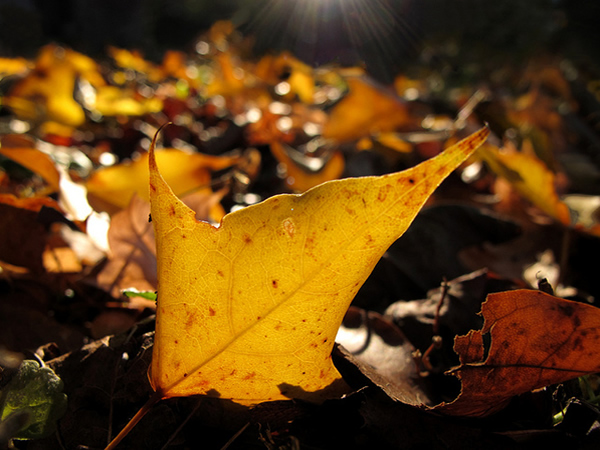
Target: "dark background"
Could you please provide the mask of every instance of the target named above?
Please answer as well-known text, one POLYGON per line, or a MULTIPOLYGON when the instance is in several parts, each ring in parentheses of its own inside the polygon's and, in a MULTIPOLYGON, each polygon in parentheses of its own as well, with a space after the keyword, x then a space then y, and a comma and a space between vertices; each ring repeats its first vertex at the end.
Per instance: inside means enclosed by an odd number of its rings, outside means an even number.
POLYGON ((389 82, 394 73, 423 55, 424 48, 435 50, 427 57, 453 59, 456 64, 468 63, 492 56, 507 59, 519 58, 542 51, 550 53, 562 52, 573 59, 600 61, 600 34, 597 30, 600 17, 600 2, 587 0, 450 0, 180 0, 0 0, 0 56, 35 56, 39 47, 49 42, 57 42, 94 57, 104 56, 107 45, 141 49, 148 59, 159 60, 166 49, 190 49, 197 36, 218 19, 231 19, 244 33, 253 35, 256 39, 255 50, 259 54, 269 50, 289 49, 298 57, 315 66, 331 62, 347 65, 363 63, 372 74, 389 82))

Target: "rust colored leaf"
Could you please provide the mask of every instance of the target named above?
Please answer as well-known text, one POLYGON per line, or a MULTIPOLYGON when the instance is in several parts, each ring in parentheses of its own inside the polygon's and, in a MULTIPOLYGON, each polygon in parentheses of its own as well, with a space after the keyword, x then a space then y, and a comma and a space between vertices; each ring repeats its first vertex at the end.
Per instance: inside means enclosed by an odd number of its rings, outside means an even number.
POLYGON ((539 291, 525 290, 516 290, 491 294, 482 306, 484 324, 481 330, 472 330, 466 335, 455 338, 455 351, 459 354, 461 365, 452 371, 462 382, 462 392, 453 403, 438 405, 434 410, 447 414, 463 416, 485 416, 501 410, 514 396, 549 385, 558 383, 587 374, 600 371, 600 310, 592 306, 555 297, 539 291), (484 336, 490 334, 491 344, 487 353, 484 344, 484 336))

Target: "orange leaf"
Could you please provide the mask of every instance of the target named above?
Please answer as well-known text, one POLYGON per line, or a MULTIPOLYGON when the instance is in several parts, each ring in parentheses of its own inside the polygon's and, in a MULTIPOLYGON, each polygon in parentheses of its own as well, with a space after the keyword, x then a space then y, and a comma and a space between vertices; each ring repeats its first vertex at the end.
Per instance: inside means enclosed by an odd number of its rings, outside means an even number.
POLYGON ((60 175, 54 164, 53 160, 46 154, 34 148, 20 148, 0 147, 0 153, 16 162, 24 167, 41 176, 48 184, 49 193, 59 191, 60 175))
POLYGON ((156 235, 158 266, 158 299, 155 340, 150 378, 157 395, 164 398, 200 394, 230 399, 242 404, 294 398, 316 401, 339 394, 347 389, 331 360, 331 351, 338 328, 352 299, 385 251, 408 227, 422 206, 438 185, 486 139, 490 131, 485 127, 434 158, 404 172, 382 176, 336 180, 318 186, 301 195, 280 195, 225 216, 218 228, 196 220, 193 212, 175 196, 158 171, 152 146, 150 152, 150 177, 151 213, 156 235))
POLYGON ((554 184, 555 175, 539 159, 534 156, 515 151, 503 151, 490 145, 480 147, 478 154, 488 164, 493 172, 509 181, 514 188, 525 198, 549 215, 566 225, 571 225, 569 208, 559 198, 556 192, 554 184))
POLYGON ((401 126, 411 122, 406 105, 397 97, 393 93, 389 93, 359 78, 349 78, 348 83, 350 91, 333 109, 322 133, 323 137, 332 139, 342 142, 356 140, 374 133, 394 131, 401 126))
POLYGON ((460 356, 461 366, 452 370, 462 382, 462 392, 454 402, 435 407, 434 410, 447 414, 465 416, 483 416, 491 414, 503 408, 513 396, 552 384, 560 383, 579 376, 600 371, 600 355, 597 350, 600 343, 600 309, 592 306, 555 297, 539 291, 518 290, 491 294, 482 306, 483 328, 455 338, 455 350, 460 356), (485 334, 490 334, 491 342, 487 358, 483 343, 485 334))
MULTIPOLYGON (((329 159, 319 171, 310 171, 302 167, 290 157, 280 142, 272 142, 270 147, 272 153, 280 163, 285 164, 287 176, 286 183, 292 190, 299 192, 303 192, 319 184, 332 180, 337 179, 342 175, 345 165, 344 159, 342 153, 338 150, 334 150, 329 159)), ((303 155, 307 160, 312 157, 303 155)))

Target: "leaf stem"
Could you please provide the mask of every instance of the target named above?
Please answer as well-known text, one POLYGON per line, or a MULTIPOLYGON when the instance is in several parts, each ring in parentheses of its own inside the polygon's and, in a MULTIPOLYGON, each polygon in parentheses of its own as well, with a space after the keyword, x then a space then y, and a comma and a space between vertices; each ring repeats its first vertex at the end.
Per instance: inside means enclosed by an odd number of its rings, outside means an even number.
POLYGON ((121 441, 127 435, 158 401, 160 401, 163 395, 162 391, 158 389, 148 400, 137 412, 130 420, 127 424, 119 433, 108 445, 104 450, 114 450, 121 441))

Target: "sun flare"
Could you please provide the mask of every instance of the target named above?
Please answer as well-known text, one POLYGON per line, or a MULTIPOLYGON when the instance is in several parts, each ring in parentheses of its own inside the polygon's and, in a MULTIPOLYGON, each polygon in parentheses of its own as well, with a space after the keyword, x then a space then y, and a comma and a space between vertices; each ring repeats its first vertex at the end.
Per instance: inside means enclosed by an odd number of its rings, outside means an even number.
POLYGON ((288 49, 300 58, 314 65, 333 63, 348 65, 363 63, 370 69, 382 69, 396 66, 401 57, 414 51, 420 41, 415 34, 413 24, 408 21, 410 0, 265 0, 254 12, 248 22, 252 33, 257 35, 257 44, 259 49, 288 49))

